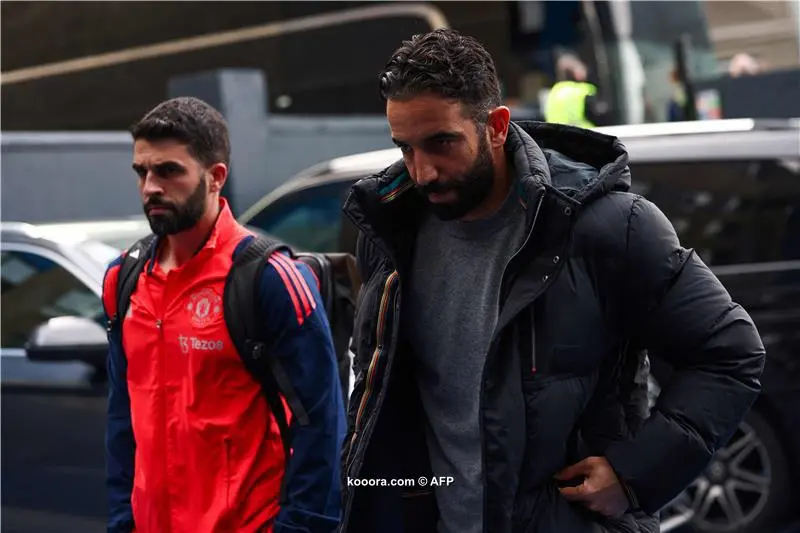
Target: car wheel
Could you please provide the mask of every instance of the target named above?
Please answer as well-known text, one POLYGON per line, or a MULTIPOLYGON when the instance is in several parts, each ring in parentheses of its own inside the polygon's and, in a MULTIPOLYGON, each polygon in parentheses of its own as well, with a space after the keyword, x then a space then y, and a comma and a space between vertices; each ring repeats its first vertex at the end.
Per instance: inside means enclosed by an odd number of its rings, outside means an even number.
POLYGON ((770 526, 782 518, 790 503, 790 465, 775 431, 767 420, 755 410, 750 410, 727 445, 719 451, 703 473, 680 495, 662 511, 662 531, 679 529, 664 526, 688 521, 688 530, 700 533, 751 533, 768 531, 770 526))

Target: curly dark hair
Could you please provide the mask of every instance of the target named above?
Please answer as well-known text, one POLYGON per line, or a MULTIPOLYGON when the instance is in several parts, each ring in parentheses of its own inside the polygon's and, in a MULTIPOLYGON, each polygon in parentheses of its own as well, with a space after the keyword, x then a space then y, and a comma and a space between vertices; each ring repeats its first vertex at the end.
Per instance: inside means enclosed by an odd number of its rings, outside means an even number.
POLYGON ((489 111, 501 104, 501 92, 494 61, 485 48, 475 39, 452 29, 438 29, 428 33, 415 35, 396 50, 380 75, 380 92, 384 99, 404 100, 429 92, 444 98, 456 100, 462 103, 475 121, 483 124, 489 111))
POLYGON ((130 132, 134 140, 143 139, 149 141, 173 139, 185 144, 190 154, 207 167, 219 162, 230 164, 230 141, 227 123, 219 111, 201 99, 190 97, 179 97, 162 102, 131 127, 130 132))

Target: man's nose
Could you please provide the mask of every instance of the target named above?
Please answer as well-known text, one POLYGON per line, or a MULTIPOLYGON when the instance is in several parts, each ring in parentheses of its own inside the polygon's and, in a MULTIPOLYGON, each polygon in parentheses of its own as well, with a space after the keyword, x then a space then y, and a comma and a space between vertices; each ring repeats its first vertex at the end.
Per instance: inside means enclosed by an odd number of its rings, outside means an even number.
POLYGON ((417 186, 422 187, 427 185, 437 180, 438 178, 438 171, 436 167, 429 158, 423 155, 415 155, 414 162, 414 169, 412 175, 417 186))
POLYGON ((163 194, 164 190, 160 180, 152 171, 148 171, 142 181, 142 194, 146 197, 163 194))

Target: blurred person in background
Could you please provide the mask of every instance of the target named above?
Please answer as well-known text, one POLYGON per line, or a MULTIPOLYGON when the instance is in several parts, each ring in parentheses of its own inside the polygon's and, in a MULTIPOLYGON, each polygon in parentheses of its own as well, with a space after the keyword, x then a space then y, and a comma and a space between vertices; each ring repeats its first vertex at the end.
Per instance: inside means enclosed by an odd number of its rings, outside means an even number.
POLYGON ((588 80, 588 70, 585 64, 575 55, 570 53, 560 53, 556 61, 556 82, 550 90, 546 100, 544 115, 546 122, 572 125, 586 128, 607 125, 610 118, 610 106, 598 93, 598 87, 588 80))
POLYGON ((686 91, 678 73, 677 69, 673 69, 670 75, 670 85, 672 88, 672 97, 669 101, 667 107, 667 120, 671 122, 686 120, 686 108, 687 98, 686 91))
MULTIPOLYGON (((681 80, 679 73, 677 69, 673 69, 670 74, 670 85, 672 88, 672 96, 667 105, 667 111, 666 115, 668 121, 680 121, 687 120, 686 106, 687 102, 686 88, 681 80)), ((738 53, 731 60, 728 65, 727 74, 733 78, 757 75, 763 71, 764 65, 747 53, 738 53)), ((703 100, 698 94, 698 111, 701 119, 721 118, 718 112, 714 114, 706 113, 706 117, 701 113, 703 100)))
POLYGON ((313 272, 281 249, 268 257, 259 286, 261 310, 266 337, 272 339, 268 355, 280 361, 307 411, 308 425, 292 424, 291 457, 286 457, 280 431, 259 384, 246 369, 226 329, 222 296, 234 254, 251 234, 236 222, 225 199, 219 196, 228 176, 230 143, 227 125, 218 110, 195 98, 176 98, 156 106, 133 127, 133 165, 146 214, 156 238, 148 250, 132 249, 129 259, 146 260, 122 320, 118 317, 117 292, 123 256, 111 264, 105 278, 103 300, 109 323, 109 396, 107 430, 107 482, 109 494, 108 533, 333 532, 340 519, 339 457, 345 428, 344 411, 332 338, 313 272))
POLYGON ((404 156, 395 164, 355 184, 343 209, 360 230, 356 253, 364 282, 354 326, 355 382, 343 457, 344 485, 343 533, 509 533, 516 530, 543 533, 658 532, 656 512, 689 485, 731 436, 759 392, 765 352, 754 323, 695 253, 682 247, 670 222, 654 204, 627 191, 631 182, 627 151, 618 139, 585 129, 537 122, 513 122, 501 101, 495 64, 480 42, 445 28, 409 39, 395 51, 379 78, 392 138, 404 156), (668 361, 676 370, 648 415, 646 388, 648 363, 645 350, 668 361), (352 484, 353 479, 420 480, 367 486, 352 484))

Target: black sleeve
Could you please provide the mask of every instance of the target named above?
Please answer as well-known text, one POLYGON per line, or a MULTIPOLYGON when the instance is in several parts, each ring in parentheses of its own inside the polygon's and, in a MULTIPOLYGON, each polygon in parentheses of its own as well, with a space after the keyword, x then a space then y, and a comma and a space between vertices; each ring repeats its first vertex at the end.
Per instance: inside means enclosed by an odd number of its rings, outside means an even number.
POLYGON ((727 442, 760 392, 760 378, 765 361, 765 350, 754 324, 742 307, 732 301, 724 286, 693 251, 682 248, 670 222, 654 204, 640 197, 632 203, 627 232, 627 315, 641 318, 636 321, 636 334, 654 357, 662 357, 676 369, 671 379, 666 383, 650 416, 631 440, 612 443, 605 455, 614 469, 631 490, 640 507, 648 513, 655 512, 674 498, 700 474, 717 450, 727 442))

